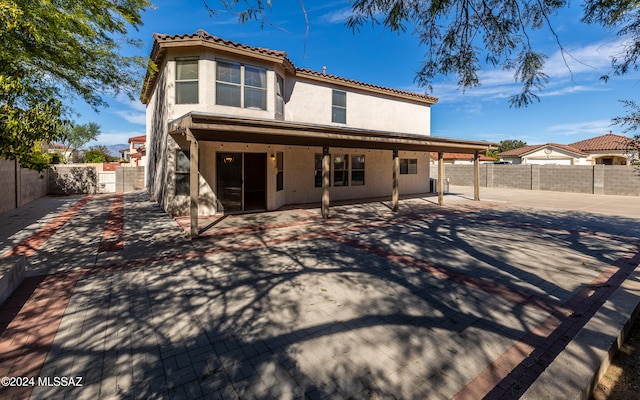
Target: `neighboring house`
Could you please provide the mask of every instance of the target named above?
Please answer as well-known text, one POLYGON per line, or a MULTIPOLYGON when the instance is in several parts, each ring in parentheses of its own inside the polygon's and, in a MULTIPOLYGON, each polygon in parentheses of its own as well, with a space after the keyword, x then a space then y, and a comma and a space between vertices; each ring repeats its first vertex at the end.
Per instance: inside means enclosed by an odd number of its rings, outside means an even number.
POLYGON ((587 164, 623 165, 629 165, 633 162, 638 160, 638 154, 630 154, 629 149, 629 138, 608 132, 608 134, 577 142, 570 144, 569 146, 580 150, 588 154, 586 160, 587 164))
POLYGON ((119 150, 120 156, 120 160, 125 162, 129 162, 130 160, 130 150, 128 147, 127 149, 123 149, 119 150))
MULTIPOLYGON (((474 154, 455 153, 445 152, 443 155, 443 162, 446 164, 474 164, 474 154)), ((479 154, 479 163, 493 163, 497 161, 497 160, 484 154, 479 154)), ((436 164, 438 159, 438 152, 430 152, 431 162, 432 165, 436 164)))
POLYGON ((128 139, 130 147, 128 153, 130 163, 134 166, 146 166, 146 135, 142 135, 140 136, 132 137, 128 139))
POLYGON ((507 151, 499 154, 501 160, 515 164, 540 164, 563 165, 592 165, 596 164, 617 165, 630 165, 633 157, 628 152, 628 138, 611 133, 567 145, 551 143, 539 145, 530 145, 507 151))
POLYGON ((499 154, 500 160, 514 164, 529 164, 566 165, 586 165, 586 159, 588 154, 578 149, 565 145, 553 143, 538 145, 529 145, 503 152, 499 154))
POLYGON ((147 106, 147 186, 152 198, 173 215, 191 215, 192 233, 195 215, 277 209, 286 204, 322 202, 323 216, 328 214, 329 199, 355 199, 393 195, 393 205, 397 207, 397 195, 429 192, 429 151, 484 153, 492 143, 430 137, 431 106, 438 101, 434 97, 365 83, 320 72, 295 67, 284 52, 249 46, 215 37, 203 31, 194 34, 180 35, 155 34, 151 55, 158 72, 147 74, 141 98, 147 106))
POLYGON ((61 144, 55 143, 49 143, 47 146, 47 154, 58 154, 64 159, 58 162, 71 162, 71 157, 73 153, 73 149, 61 144))

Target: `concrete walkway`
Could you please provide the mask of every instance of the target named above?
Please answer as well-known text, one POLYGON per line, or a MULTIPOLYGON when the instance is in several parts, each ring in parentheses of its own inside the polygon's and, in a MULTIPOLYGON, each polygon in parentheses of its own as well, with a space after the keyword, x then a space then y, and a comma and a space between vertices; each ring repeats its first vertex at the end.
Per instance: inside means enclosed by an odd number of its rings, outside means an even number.
POLYGON ((0 387, 0 398, 107 398, 377 399, 581 398, 640 302, 640 209, 635 198, 489 189, 482 189, 483 202, 470 201, 471 188, 452 187, 443 207, 436 206, 437 197, 402 199, 399 212, 391 212, 386 202, 333 206, 330 219, 322 220, 319 209, 310 208, 226 217, 194 241, 187 240, 183 230, 143 193, 44 198, 18 210, 0 214, 0 248, 3 255, 27 254, 28 278, 0 308, 0 376, 35 378, 9 382, 23 387, 0 387))

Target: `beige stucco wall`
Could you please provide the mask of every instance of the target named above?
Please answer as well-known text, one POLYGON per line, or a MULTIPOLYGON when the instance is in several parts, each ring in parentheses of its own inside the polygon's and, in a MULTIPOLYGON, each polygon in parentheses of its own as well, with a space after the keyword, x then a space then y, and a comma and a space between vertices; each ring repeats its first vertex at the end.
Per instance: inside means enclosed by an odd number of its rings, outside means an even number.
MULTIPOLYGON (((202 179, 212 188, 216 188, 216 152, 263 153, 267 154, 267 209, 274 210, 286 204, 316 203, 321 201, 322 188, 315 188, 315 154, 322 154, 322 147, 288 146, 214 142, 201 142, 200 169, 202 179), (284 154, 284 188, 281 192, 276 190, 275 162, 270 159, 270 155, 280 151, 284 154)), ((333 155, 365 155, 365 185, 339 187, 331 186, 330 191, 330 200, 340 200, 386 196, 391 196, 392 186, 392 152, 387 150, 349 149, 345 148, 331 148, 329 152, 333 155)), ((427 153, 400 151, 399 158, 418 158, 418 175, 399 175, 399 194, 408 194, 425 193, 429 191, 429 162, 427 153)))
MULTIPOLYGON (((175 196, 175 149, 189 149, 188 141, 169 137, 167 130, 168 122, 194 111, 237 116, 275 119, 275 96, 276 72, 285 78, 285 120, 331 125, 331 108, 332 86, 298 79, 273 63, 219 54, 211 50, 198 52, 193 50, 170 50, 165 61, 160 65, 155 88, 147 104, 147 163, 145 183, 151 195, 171 215, 186 215, 189 209, 189 196, 175 196), (218 59, 262 67, 267 69, 267 110, 254 110, 215 105, 215 72, 218 59), (175 104, 175 58, 199 56, 199 104, 175 104)), ((199 215, 211 215, 221 210, 215 194, 216 178, 216 151, 267 153, 267 209, 272 210, 285 205, 320 201, 322 189, 314 187, 314 155, 323 152, 321 148, 312 147, 238 143, 200 142, 200 160, 199 215), (284 190, 276 192, 276 176, 273 172, 275 162, 270 159, 271 154, 280 151, 284 152, 284 190)), ((341 88, 337 84, 335 88, 347 92, 347 126, 366 129, 429 135, 430 126, 430 106, 357 90, 341 88)), ((391 196, 392 186, 392 151, 331 148, 331 154, 365 154, 365 186, 330 187, 331 200, 353 199, 370 197, 391 196)), ((400 158, 418 158, 418 175, 400 175, 399 180, 401 194, 427 193, 429 189, 429 159, 427 153, 400 152, 400 158)))
POLYGON ((193 111, 207 112, 226 115, 273 119, 275 115, 275 98, 276 70, 285 80, 285 120, 326 125, 346 126, 344 125, 331 123, 332 88, 347 92, 347 126, 355 128, 430 135, 430 107, 424 104, 377 94, 301 79, 290 74, 285 74, 281 68, 272 63, 225 54, 221 55, 209 50, 200 54, 194 50, 174 51, 162 67, 166 79, 168 114, 171 120, 193 111), (215 91, 216 73, 216 63, 218 59, 266 68, 267 90, 267 110, 257 110, 235 107, 216 105, 215 91), (199 98, 198 104, 175 104, 175 59, 183 57, 199 57, 199 78, 198 82, 199 98))
POLYGON ((592 165, 595 164, 603 164, 603 158, 612 158, 612 165, 629 165, 628 156, 625 152, 621 151, 600 151, 598 152, 591 152, 587 160, 588 164, 592 165))
POLYGON ((254 60, 241 57, 232 57, 228 55, 220 55, 210 50, 203 53, 192 51, 179 50, 172 53, 164 67, 164 72, 167 79, 167 92, 168 114, 174 119, 193 111, 205 112, 237 116, 260 118, 274 118, 275 112, 275 78, 274 64, 258 60, 254 60), (265 68, 267 84, 267 110, 258 110, 220 105, 216 105, 216 62, 218 60, 227 61, 265 68), (199 102, 195 104, 175 104, 175 78, 176 58, 199 57, 198 84, 199 102))
POLYGON ((430 107, 426 105, 363 92, 320 83, 296 79, 288 77, 286 84, 290 98, 285 107, 285 120, 304 122, 326 125, 345 126, 345 124, 331 123, 332 109, 332 89, 345 91, 347 98, 346 116, 347 120, 346 126, 366 129, 430 135, 430 107))
POLYGON ((546 165, 587 165, 586 157, 579 157, 574 154, 569 154, 571 153, 561 151, 553 147, 551 153, 547 155, 544 150, 547 148, 542 148, 521 158, 519 157, 504 157, 503 160, 512 162, 514 164, 546 165))

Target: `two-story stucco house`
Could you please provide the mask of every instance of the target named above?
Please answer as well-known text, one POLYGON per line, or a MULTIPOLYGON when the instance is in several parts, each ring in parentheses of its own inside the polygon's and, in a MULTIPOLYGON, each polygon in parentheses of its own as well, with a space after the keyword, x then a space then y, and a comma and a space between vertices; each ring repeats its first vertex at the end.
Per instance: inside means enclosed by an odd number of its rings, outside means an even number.
POLYGON ((157 66, 157 72, 147 74, 141 100, 147 105, 147 186, 152 196, 165 210, 174 215, 207 215, 218 213, 276 209, 286 204, 323 202, 323 216, 328 212, 329 199, 353 199, 392 195, 397 206, 397 195, 429 192, 429 151, 478 154, 492 145, 487 142, 436 138, 430 137, 431 106, 438 101, 434 97, 365 83, 320 72, 295 67, 285 52, 253 47, 215 37, 203 31, 186 35, 155 34, 151 57, 157 66))

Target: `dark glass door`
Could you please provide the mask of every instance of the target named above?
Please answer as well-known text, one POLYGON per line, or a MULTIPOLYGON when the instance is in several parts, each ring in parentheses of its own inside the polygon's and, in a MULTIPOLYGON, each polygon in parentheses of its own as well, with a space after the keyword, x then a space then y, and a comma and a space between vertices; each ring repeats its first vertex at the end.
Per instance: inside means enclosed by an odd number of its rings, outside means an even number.
POLYGON ((244 153, 244 211, 259 210, 266 210, 266 153, 244 153))
POLYGON ((242 177, 243 153, 217 153, 217 193, 218 199, 223 206, 225 211, 242 211, 242 177))

